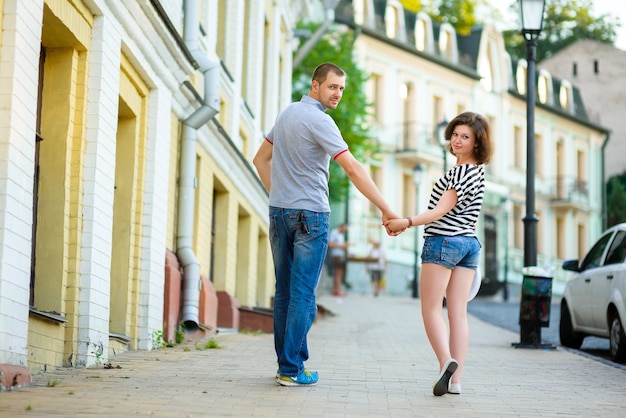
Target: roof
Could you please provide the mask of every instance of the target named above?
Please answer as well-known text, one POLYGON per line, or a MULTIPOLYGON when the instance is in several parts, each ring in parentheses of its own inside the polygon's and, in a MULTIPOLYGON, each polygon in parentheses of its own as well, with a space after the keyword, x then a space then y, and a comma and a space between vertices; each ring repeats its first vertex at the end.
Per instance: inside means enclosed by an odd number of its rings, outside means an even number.
MULTIPOLYGON (((485 32, 485 27, 478 25, 473 27, 469 35, 465 36, 457 33, 458 62, 453 62, 445 58, 438 50, 438 43, 435 42, 434 53, 418 50, 415 45, 415 35, 414 26, 417 17, 416 13, 404 9, 405 33, 395 39, 391 39, 386 35, 385 22, 386 0, 373 0, 374 11, 375 15, 366 20, 366 24, 358 25, 354 19, 354 11, 352 0, 340 0, 335 13, 335 19, 337 23, 342 23, 354 28, 362 33, 392 45, 469 77, 481 79, 477 66, 482 38, 485 32)), ((559 93, 563 80, 551 76, 554 97, 547 103, 537 105, 566 117, 586 124, 602 131, 606 130, 591 122, 585 110, 582 96, 578 88, 572 86, 574 105, 573 114, 562 107, 559 98, 559 93)), ((438 39, 441 25, 432 21, 432 39, 438 39)), ((513 87, 508 92, 519 97, 525 97, 515 90, 516 83, 513 79, 508 85, 513 87)), ((511 60, 513 77, 515 77, 519 60, 511 60)))

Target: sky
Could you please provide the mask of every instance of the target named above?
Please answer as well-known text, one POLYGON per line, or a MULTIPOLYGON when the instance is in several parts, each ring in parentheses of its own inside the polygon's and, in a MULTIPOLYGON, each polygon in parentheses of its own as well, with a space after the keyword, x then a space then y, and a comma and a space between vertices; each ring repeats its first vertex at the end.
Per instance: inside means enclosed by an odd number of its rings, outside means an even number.
MULTIPOLYGON (((626 51, 626 2, 623 0, 593 0, 592 16, 599 16, 605 14, 612 14, 618 17, 622 26, 617 29, 617 37, 615 46, 625 51, 626 51)), ((489 3, 495 8, 500 10, 503 16, 507 16, 509 5, 513 3, 513 0, 488 0, 489 3)), ((512 23, 507 26, 515 25, 512 23)))

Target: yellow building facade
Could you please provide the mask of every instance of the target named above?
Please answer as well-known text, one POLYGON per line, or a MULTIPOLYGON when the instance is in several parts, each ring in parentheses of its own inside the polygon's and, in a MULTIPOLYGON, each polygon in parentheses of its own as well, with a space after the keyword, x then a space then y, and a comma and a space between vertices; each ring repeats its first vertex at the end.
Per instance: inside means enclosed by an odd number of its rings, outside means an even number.
POLYGON ((44 0, 29 2, 0 2, 0 65, 3 107, 0 111, 0 186, 2 234, 0 240, 0 365, 18 366, 31 373, 59 366, 94 366, 121 351, 156 348, 171 339, 174 331, 187 332, 190 338, 199 338, 221 327, 240 327, 236 316, 223 320, 217 301, 230 303, 225 313, 233 313, 240 307, 270 307, 275 283, 268 239, 267 195, 250 161, 279 110, 290 102, 291 67, 294 44, 292 32, 297 19, 312 13, 319 3, 304 5, 286 0, 277 2, 184 0, 120 2, 116 0, 44 0))

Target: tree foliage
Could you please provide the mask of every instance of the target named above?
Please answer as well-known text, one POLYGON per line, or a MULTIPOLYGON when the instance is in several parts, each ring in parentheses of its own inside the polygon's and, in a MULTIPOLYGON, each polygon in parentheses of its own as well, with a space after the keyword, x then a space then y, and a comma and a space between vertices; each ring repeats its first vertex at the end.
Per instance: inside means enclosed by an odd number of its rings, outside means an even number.
POLYGON ((415 13, 419 12, 422 6, 422 2, 419 0, 400 0, 400 2, 404 9, 408 10, 414 13, 415 13))
MULTIPOLYGON (((302 96, 308 94, 311 84, 311 77, 316 67, 320 64, 326 62, 332 62, 344 69, 347 75, 346 80, 346 85, 342 99, 338 108, 327 111, 337 124, 352 153, 358 160, 363 161, 375 154, 378 150, 378 144, 371 135, 367 121, 371 105, 367 102, 365 85, 369 77, 359 66, 357 61, 353 54, 354 33, 350 31, 341 31, 334 28, 327 32, 304 59, 298 68, 294 68, 292 97, 294 101, 300 100, 302 96)), ((330 167, 330 178, 329 185, 331 202, 336 203, 344 200, 348 189, 349 182, 342 168, 333 160, 330 167)), ((319 25, 300 23, 299 28, 315 31, 319 25)))
POLYGON ((477 0, 436 0, 431 2, 429 14, 437 23, 449 23, 461 36, 466 36, 470 34, 471 30, 478 22, 476 15, 477 0))
POLYGON ((620 175, 614 176, 609 179, 606 186, 607 196, 607 227, 620 223, 626 222, 626 171, 620 175))
MULTIPOLYGON (((538 39, 537 62, 548 57, 579 40, 588 39, 610 44, 614 43, 616 39, 616 28, 621 26, 618 18, 608 14, 593 16, 593 0, 547 0, 544 13, 543 28, 538 39)), ((525 41, 520 31, 521 23, 516 28, 503 31, 505 46, 510 55, 520 58, 525 57, 526 53, 525 41)), ((510 6, 519 16, 519 6, 516 1, 510 6)))

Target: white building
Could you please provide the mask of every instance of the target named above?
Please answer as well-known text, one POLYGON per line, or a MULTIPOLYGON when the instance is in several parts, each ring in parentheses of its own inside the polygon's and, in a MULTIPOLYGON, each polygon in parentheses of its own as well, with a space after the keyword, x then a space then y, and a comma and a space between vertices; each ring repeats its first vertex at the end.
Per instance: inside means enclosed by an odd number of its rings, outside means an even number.
MULTIPOLYGON (((488 186, 479 233, 483 248, 483 292, 494 293, 506 274, 508 281, 521 283, 524 256, 524 231, 526 175, 526 60, 512 62, 505 50, 501 34, 491 27, 476 27, 466 36, 461 36, 448 24, 438 25, 427 14, 405 11, 399 1, 345 0, 338 5, 336 22, 358 33, 354 49, 363 67, 371 76, 369 90, 374 112, 372 124, 377 128, 384 151, 381 163, 372 163, 373 175, 393 206, 404 216, 425 210, 432 184, 442 173, 442 166, 455 163, 449 154, 444 163, 437 127, 466 109, 482 113, 490 120, 495 144, 495 155, 487 170, 488 186), (416 187, 413 183, 413 168, 419 164, 427 173, 416 187)), ((537 265, 554 268, 554 287, 557 292, 568 277, 560 268, 563 259, 580 258, 603 229, 602 156, 608 130, 588 118, 582 106, 579 91, 568 81, 555 78, 545 69, 538 72, 535 118, 536 162, 535 191, 537 226, 537 265)), ((405 277, 411 274, 415 258, 415 237, 411 231, 396 238, 383 237, 392 264, 389 274, 390 292, 407 292, 405 277)), ((359 228, 351 227, 352 246, 358 253, 369 236, 379 234, 379 216, 355 192, 351 200, 350 217, 359 228)), ((348 269, 351 281, 358 281, 362 271, 359 264, 355 263, 348 269)), ((421 227, 417 245, 421 251, 421 227)))

